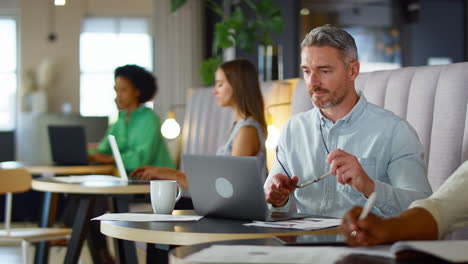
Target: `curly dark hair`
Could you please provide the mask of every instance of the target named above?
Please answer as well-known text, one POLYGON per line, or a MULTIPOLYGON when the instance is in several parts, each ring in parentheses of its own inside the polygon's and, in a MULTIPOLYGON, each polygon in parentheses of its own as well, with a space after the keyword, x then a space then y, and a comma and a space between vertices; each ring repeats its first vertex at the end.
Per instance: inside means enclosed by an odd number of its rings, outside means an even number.
POLYGON ((120 77, 124 77, 132 83, 134 87, 140 91, 140 95, 138 99, 139 103, 144 103, 151 100, 156 94, 158 90, 157 81, 156 77, 151 73, 143 68, 137 65, 125 65, 115 69, 114 74, 114 78, 120 77))

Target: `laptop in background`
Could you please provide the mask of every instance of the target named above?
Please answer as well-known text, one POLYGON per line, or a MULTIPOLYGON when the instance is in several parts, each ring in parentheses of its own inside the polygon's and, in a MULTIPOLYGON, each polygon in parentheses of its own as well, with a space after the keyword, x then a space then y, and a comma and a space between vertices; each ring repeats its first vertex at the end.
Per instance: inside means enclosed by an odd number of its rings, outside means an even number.
POLYGON ((260 175, 260 169, 256 157, 184 155, 182 155, 182 161, 187 177, 190 192, 195 210, 199 215, 248 220, 271 221, 276 221, 301 218, 307 217, 308 215, 289 213, 270 212, 266 201, 263 186, 263 181, 260 175))
POLYGON ((108 137, 111 148, 116 165, 121 179, 123 181, 135 183, 147 184, 151 181, 147 180, 141 180, 135 179, 137 180, 129 179, 129 178, 126 171, 125 166, 122 159, 118 145, 116 141, 115 136, 111 135, 108 135, 108 137))
MULTIPOLYGON (((86 142, 85 137, 85 132, 83 126, 50 126, 48 127, 53 159, 57 165, 89 165, 87 158, 86 142)), ((127 173, 118 148, 117 143, 113 135, 108 136, 115 162, 121 178, 110 175, 80 175, 57 178, 61 181, 71 182, 96 181, 117 181, 147 184, 150 181, 135 180, 137 181, 129 181, 127 173)))
POLYGON ((118 169, 120 177, 122 180, 127 181, 129 180, 128 177, 119 149, 114 135, 108 135, 108 139, 110 144, 114 159, 118 169))
POLYGON ((51 149, 52 159, 55 165, 63 166, 84 165, 89 165, 88 160, 87 150, 87 146, 84 127, 82 126, 68 126, 52 125, 48 127, 48 132, 50 145, 51 149))

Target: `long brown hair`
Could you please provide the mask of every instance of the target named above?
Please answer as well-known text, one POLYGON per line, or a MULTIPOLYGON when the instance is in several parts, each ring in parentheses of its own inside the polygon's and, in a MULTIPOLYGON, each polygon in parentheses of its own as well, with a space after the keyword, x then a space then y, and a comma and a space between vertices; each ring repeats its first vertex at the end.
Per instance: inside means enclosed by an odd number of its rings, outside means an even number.
POLYGON ((233 97, 237 108, 244 117, 245 118, 251 117, 260 124, 265 135, 267 134, 267 127, 264 114, 264 104, 257 73, 255 66, 249 61, 245 59, 237 59, 235 60, 229 61, 222 64, 219 67, 224 73, 233 90, 233 97))

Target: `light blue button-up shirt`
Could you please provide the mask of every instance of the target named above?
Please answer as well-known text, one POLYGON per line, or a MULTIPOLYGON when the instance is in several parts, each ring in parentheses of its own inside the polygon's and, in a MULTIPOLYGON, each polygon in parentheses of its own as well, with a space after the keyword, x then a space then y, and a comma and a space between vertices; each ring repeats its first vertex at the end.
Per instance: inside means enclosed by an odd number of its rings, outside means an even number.
MULTIPOLYGON (((369 177, 373 179, 378 197, 372 212, 384 217, 395 216, 407 209, 414 200, 426 198, 432 193, 427 177, 427 170, 423 157, 424 151, 416 133, 409 123, 389 111, 370 103, 361 95, 359 100, 350 113, 343 118, 334 123, 323 116, 318 108, 297 115, 291 118, 285 126, 280 137, 278 157, 290 176, 299 176, 299 183, 317 177, 330 170, 330 166, 326 161, 327 155, 326 146, 331 151, 338 148, 357 157, 361 165, 369 177)), ((343 185, 337 182, 336 177, 330 176, 321 181, 300 189, 296 189, 286 205, 279 210, 286 210, 294 203, 299 213, 314 214, 338 217, 342 217, 346 211, 355 205, 363 206, 367 200, 365 196, 349 185, 343 185)), ((267 181, 277 173, 286 174, 276 159, 268 176, 267 181)))

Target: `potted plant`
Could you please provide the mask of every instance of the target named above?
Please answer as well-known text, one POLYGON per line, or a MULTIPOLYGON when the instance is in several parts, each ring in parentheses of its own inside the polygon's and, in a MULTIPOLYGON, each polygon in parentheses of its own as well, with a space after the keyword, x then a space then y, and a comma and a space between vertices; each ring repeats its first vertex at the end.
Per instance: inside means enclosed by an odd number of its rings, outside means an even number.
MULTIPOLYGON (((233 11, 227 16, 223 11, 222 6, 213 0, 205 0, 211 10, 221 18, 221 22, 216 23, 214 27, 214 40, 210 57, 202 62, 200 74, 204 85, 211 85, 214 81, 214 73, 223 60, 222 53, 223 49, 236 47, 250 53, 254 51, 256 43, 265 46, 273 44, 272 34, 282 32, 284 25, 284 19, 279 8, 273 6, 271 0, 261 0, 257 1, 249 0, 240 0, 238 4, 234 5, 233 11), (253 11, 254 17, 246 17, 244 9, 240 6, 243 1, 246 7, 253 11)), ((186 0, 172 0, 172 5, 171 12, 174 12, 185 4, 186 0)))

